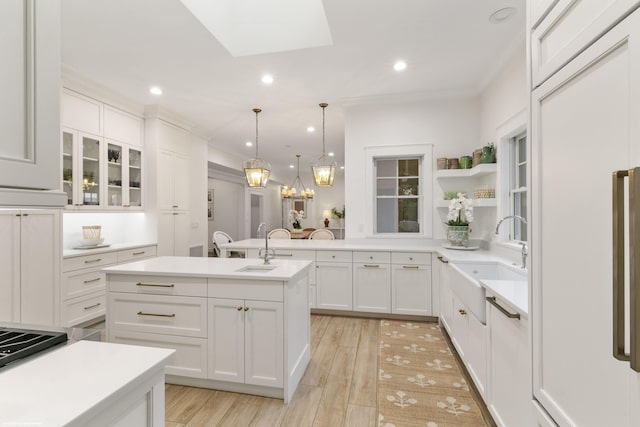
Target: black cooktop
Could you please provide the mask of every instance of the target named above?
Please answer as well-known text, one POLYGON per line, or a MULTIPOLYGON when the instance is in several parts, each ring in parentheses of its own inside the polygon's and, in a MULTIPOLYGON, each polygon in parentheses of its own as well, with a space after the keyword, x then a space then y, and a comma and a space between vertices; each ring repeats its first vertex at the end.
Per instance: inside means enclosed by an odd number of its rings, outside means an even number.
POLYGON ((0 327, 0 367, 12 362, 34 354, 61 343, 66 342, 68 338, 66 332, 57 332, 41 331, 26 329, 10 328, 0 327))

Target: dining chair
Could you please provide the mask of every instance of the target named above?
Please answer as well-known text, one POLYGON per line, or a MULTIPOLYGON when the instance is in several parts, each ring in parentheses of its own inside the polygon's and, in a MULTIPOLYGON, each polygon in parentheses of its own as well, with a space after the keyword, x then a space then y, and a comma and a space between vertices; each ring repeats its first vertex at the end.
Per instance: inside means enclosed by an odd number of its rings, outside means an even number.
MULTIPOLYGON (((214 231, 212 238, 214 249, 215 254, 219 257, 221 256, 221 252, 220 245, 233 242, 233 239, 226 233, 222 231, 214 231)), ((230 251, 229 256, 237 258, 244 258, 246 254, 242 251, 230 251)))
POLYGON ((268 239, 290 239, 291 237, 289 230, 281 228, 277 229, 275 229, 271 230, 268 234, 268 239))
POLYGON ((320 229, 313 231, 308 237, 308 239, 325 240, 332 240, 336 239, 332 231, 324 229, 320 229))

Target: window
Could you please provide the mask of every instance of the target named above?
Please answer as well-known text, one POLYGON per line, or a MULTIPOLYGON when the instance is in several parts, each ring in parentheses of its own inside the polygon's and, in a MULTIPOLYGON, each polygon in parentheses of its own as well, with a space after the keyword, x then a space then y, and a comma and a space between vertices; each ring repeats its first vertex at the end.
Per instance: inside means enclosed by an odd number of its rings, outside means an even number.
MULTIPOLYGON (((509 140, 509 157, 510 161, 509 168, 509 185, 510 215, 517 215, 526 218, 527 214, 527 138, 526 133, 521 133, 509 140)), ((527 226, 521 221, 515 219, 512 223, 510 235, 510 240, 521 242, 526 242, 528 238, 527 233, 527 226)))
POLYGON ((421 233, 420 226, 421 211, 423 192, 420 187, 422 157, 413 157, 409 158, 374 158, 375 193, 375 213, 374 234, 393 233, 421 233))

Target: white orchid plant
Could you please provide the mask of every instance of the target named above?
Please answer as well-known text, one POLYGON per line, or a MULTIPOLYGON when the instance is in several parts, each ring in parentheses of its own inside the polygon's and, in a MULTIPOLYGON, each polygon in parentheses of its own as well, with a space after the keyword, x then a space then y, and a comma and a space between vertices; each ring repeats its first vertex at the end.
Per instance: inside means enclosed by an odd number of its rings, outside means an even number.
POLYGON ((473 207, 471 199, 467 198, 465 194, 458 192, 456 198, 451 199, 449 206, 449 211, 447 217, 447 225, 452 226, 468 226, 473 220, 473 207))
POLYGON ((293 209, 289 211, 289 218, 292 222, 293 228, 297 229, 301 229, 300 220, 304 215, 304 211, 297 211, 293 209))

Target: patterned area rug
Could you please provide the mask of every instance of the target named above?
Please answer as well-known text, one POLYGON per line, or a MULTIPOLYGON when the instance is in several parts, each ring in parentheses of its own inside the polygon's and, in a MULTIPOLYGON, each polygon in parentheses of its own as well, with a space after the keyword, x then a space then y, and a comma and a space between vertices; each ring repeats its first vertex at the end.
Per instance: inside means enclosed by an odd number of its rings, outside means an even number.
POLYGON ((411 322, 387 320, 381 320, 380 331, 377 392, 379 427, 412 427, 487 426, 452 353, 438 325, 434 323, 411 322))

